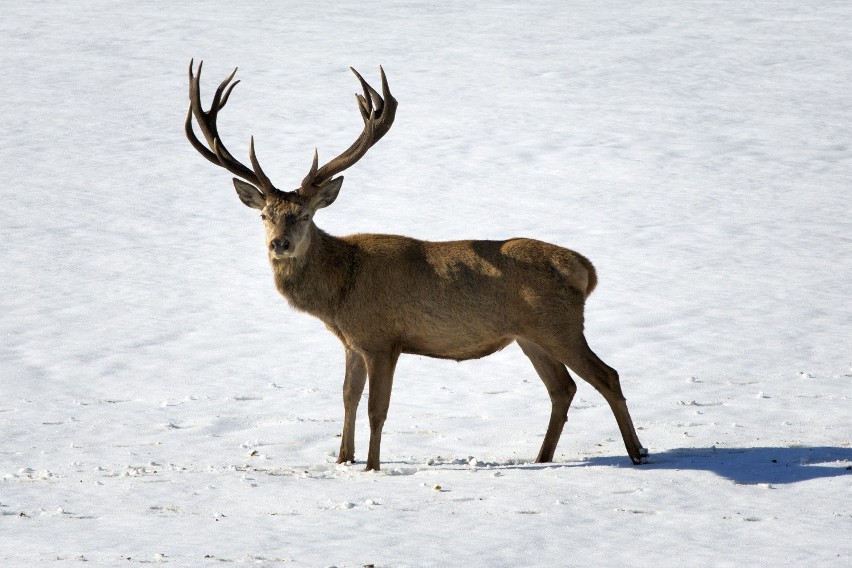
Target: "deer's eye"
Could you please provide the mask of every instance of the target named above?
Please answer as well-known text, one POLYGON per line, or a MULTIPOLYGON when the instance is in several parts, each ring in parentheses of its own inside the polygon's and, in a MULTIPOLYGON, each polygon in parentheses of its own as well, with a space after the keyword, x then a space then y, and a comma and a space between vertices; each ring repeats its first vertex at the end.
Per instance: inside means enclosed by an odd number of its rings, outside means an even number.
POLYGON ((302 222, 306 222, 310 220, 310 215, 305 215, 301 217, 300 221, 302 222))
POLYGON ((263 221, 267 221, 269 220, 269 216, 266 214, 261 212, 260 217, 263 221))

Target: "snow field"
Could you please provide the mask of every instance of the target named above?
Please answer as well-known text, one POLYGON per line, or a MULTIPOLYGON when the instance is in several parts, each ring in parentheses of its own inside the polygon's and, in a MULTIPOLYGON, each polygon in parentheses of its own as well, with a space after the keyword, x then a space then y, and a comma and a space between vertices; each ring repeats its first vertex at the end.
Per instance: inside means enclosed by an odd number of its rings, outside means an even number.
MULTIPOLYGON (((848 3, 527 3, 365 2, 348 6, 266 2, 119 5, 5 3, 0 28, 3 207, 0 226, 0 560, 4 566, 128 564, 306 566, 610 566, 637 561, 663 566, 848 565, 852 552, 850 388, 852 331, 850 219, 852 64, 848 3), (400 107, 393 130, 347 174, 341 196, 316 222, 331 233, 388 232, 429 239, 535 237, 577 249, 595 262, 601 282, 587 306, 587 336, 593 348, 619 372, 641 440, 652 451, 648 466, 630 466, 612 416, 601 397, 582 381, 553 464, 533 465, 550 414, 546 392, 516 346, 480 361, 461 363, 402 357, 383 439, 383 472, 335 464, 342 418, 343 351, 321 323, 289 309, 272 287, 258 219, 235 197, 228 176, 200 158, 182 136, 188 62, 205 59, 203 89, 208 96, 234 65, 242 82, 219 121, 232 153, 245 158, 251 133, 266 171, 285 189, 303 178, 314 146, 326 160, 350 144, 360 128, 349 64, 373 81, 382 63, 400 107)), ((356 456, 363 460, 368 433, 363 407, 356 434, 356 456)))

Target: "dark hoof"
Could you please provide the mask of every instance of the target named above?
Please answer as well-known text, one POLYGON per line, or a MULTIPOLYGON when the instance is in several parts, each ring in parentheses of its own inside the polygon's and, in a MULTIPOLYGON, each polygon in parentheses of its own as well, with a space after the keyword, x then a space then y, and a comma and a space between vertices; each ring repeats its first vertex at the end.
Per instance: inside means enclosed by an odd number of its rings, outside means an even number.
POLYGON ((637 458, 630 457, 634 465, 640 465, 649 463, 648 462, 649 451, 645 448, 640 448, 639 453, 639 457, 637 458))

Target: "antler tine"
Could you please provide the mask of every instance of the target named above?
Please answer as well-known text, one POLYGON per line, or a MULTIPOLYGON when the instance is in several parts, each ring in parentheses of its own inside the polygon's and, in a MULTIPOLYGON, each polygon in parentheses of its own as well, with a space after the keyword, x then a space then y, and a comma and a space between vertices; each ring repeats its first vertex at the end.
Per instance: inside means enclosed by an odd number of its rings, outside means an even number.
POLYGON ((317 173, 318 167, 318 151, 316 147, 313 156, 311 170, 310 168, 309 172, 302 182, 301 187, 306 188, 312 184, 313 180, 317 173))
POLYGON ((357 138, 349 148, 320 168, 317 168, 317 158, 315 153, 314 162, 309 173, 303 181, 300 191, 307 194, 313 193, 317 188, 337 174, 351 166, 364 156, 368 150, 386 134, 394 121, 397 102, 390 92, 384 71, 380 66, 380 72, 382 83, 382 94, 378 93, 354 68, 350 68, 362 86, 363 94, 356 94, 360 113, 364 121, 364 128, 357 138))
POLYGON ((362 116, 365 110, 368 118, 375 107, 376 113, 380 113, 383 107, 383 102, 381 97, 378 92, 369 85, 363 78, 358 71, 351 67, 349 68, 355 75, 361 84, 364 94, 363 96, 359 94, 356 95, 362 107, 362 116))
POLYGON ((256 156, 253 135, 250 139, 249 155, 252 166, 262 187, 267 190, 274 187, 271 181, 262 169, 256 156))
POLYGON ((216 113, 224 107, 233 89, 240 81, 239 79, 232 84, 228 85, 233 79, 238 69, 236 66, 231 73, 220 84, 215 93, 211 107, 211 111, 215 110, 216 113))
POLYGON ((199 63, 197 74, 194 70, 194 60, 191 60, 189 70, 189 87, 190 105, 185 124, 185 133, 190 142, 202 156, 217 165, 261 188, 266 194, 276 191, 273 185, 261 168, 255 155, 253 137, 250 144, 250 159, 254 169, 249 168, 234 158, 224 145, 219 135, 216 122, 218 113, 225 105, 239 80, 232 82, 237 71, 237 67, 222 81, 216 90, 209 110, 204 112, 200 99, 200 80, 203 62, 199 63), (198 139, 193 131, 192 120, 194 116, 207 142, 207 148, 198 139))
POLYGON ((392 96, 390 92, 386 76, 382 66, 379 66, 380 75, 382 83, 381 85, 382 89, 382 93, 385 100, 396 100, 392 96))

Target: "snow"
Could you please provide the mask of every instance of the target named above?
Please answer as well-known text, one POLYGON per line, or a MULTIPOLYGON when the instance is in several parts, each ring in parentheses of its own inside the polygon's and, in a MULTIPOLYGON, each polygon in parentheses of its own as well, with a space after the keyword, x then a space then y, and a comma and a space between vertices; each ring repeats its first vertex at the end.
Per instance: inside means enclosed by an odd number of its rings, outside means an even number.
MULTIPOLYGON (((144 564, 376 567, 475 566, 609 566, 639 562, 656 566, 849 565, 852 554, 852 301, 852 222, 848 193, 852 176, 852 6, 847 2, 722 3, 708 2, 360 2, 344 6, 299 2, 200 3, 4 2, 0 31, 3 210, 0 225, 0 559, 3 566, 144 564), (553 464, 532 464, 548 422, 549 400, 527 360, 514 345, 487 359, 459 364, 405 355, 400 361, 382 446, 383 471, 335 465, 342 422, 343 351, 320 322, 291 310, 273 288, 259 219, 236 198, 228 175, 199 157, 183 136, 189 59, 205 59, 202 87, 207 96, 235 65, 241 80, 219 122, 233 153, 245 159, 251 133, 266 171, 281 187, 296 186, 307 171, 314 146, 326 160, 349 145, 360 129, 350 64, 374 82, 381 63, 400 106, 394 128, 348 173, 338 201, 316 218, 331 233, 388 232, 428 239, 534 237, 579 250, 596 263, 601 283, 587 305, 587 336, 594 350, 619 371, 640 438, 651 452, 649 465, 631 466, 611 413, 598 393, 582 381, 553 464)), ((356 434, 356 456, 363 461, 368 433, 363 407, 356 434)))

